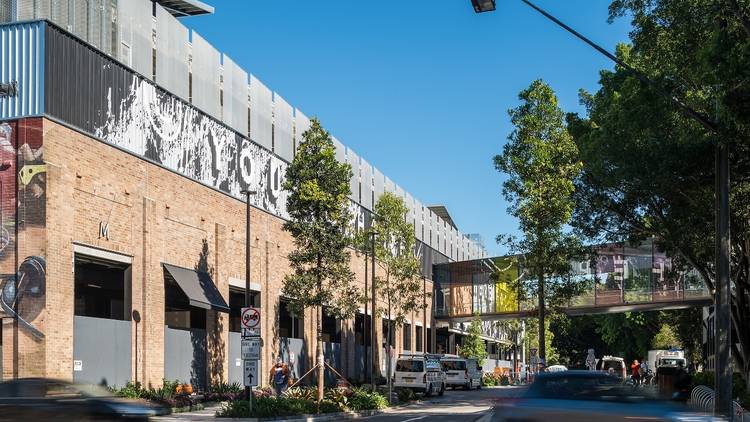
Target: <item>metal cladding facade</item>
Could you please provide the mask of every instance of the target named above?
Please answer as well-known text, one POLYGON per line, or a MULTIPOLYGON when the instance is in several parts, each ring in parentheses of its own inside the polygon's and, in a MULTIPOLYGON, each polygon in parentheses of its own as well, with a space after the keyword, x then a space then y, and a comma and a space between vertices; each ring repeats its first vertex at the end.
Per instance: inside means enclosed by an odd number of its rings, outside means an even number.
MULTIPOLYGON (((193 89, 189 99, 166 90, 162 80, 159 84, 49 21, 0 25, 0 40, 2 44, 2 82, 18 82, 19 96, 0 99, 2 119, 13 119, 26 116, 42 115, 97 138, 113 146, 236 198, 243 199, 240 192, 245 189, 256 190, 260 194, 251 199, 253 205, 286 220, 286 193, 281 187, 288 163, 293 159, 296 144, 302 141, 301 134, 309 125, 309 119, 252 76, 247 86, 245 73, 225 56, 223 110, 228 115, 223 119, 205 110, 207 98, 202 102, 198 100, 200 82, 193 78, 193 89), (244 88, 248 86, 250 112, 242 114, 243 118, 228 122, 243 106, 244 88), (243 124, 245 118, 249 124, 249 135, 243 124)), ((395 192, 406 199, 412 197, 332 136, 339 161, 352 164, 352 202, 353 226, 359 228, 369 226, 371 208, 384 191, 395 192)), ((419 228, 416 232, 425 275, 431 274, 431 265, 463 256, 469 258, 477 257, 478 250, 470 251, 464 243, 446 239, 441 218, 437 219, 417 201, 412 199, 408 203, 411 219, 419 228)), ((217 57, 219 53, 204 42, 204 48, 192 47, 194 62, 206 50, 217 57)), ((202 96, 213 96, 208 83, 202 96)), ((218 107, 218 95, 209 101, 218 107)), ((193 42, 201 39, 194 33, 193 42)), ((454 239, 464 237, 456 232, 454 239)))
POLYGON ((13 97, 0 97, 0 119, 14 119, 19 117, 41 115, 44 111, 44 61, 45 41, 44 32, 46 25, 43 21, 0 26, 0 52, 2 59, 0 66, 0 83, 17 83, 18 95, 13 97))

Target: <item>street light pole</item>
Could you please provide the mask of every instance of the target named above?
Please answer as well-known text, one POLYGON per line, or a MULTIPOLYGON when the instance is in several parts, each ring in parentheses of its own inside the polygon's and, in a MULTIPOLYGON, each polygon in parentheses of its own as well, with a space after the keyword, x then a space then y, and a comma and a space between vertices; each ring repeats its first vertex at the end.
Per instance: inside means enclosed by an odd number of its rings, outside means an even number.
POLYGON ((376 345, 375 332, 376 297, 376 262, 375 240, 376 232, 372 231, 370 232, 371 240, 371 266, 372 270, 371 281, 371 298, 372 322, 370 325, 370 331, 371 341, 370 345, 371 349, 369 365, 372 376, 371 377, 372 389, 374 392, 376 388, 375 375, 375 363, 374 354, 376 345))
POLYGON ((364 262, 365 266, 364 281, 364 309, 363 332, 363 338, 365 357, 364 355, 365 375, 364 373, 365 382, 371 382, 371 378, 369 376, 372 368, 368 368, 370 350, 368 348, 369 337, 368 324, 368 308, 369 304, 368 299, 368 257, 367 249, 365 246, 365 257, 364 262))
MULTIPOLYGON (((255 194, 258 192, 247 189, 241 191, 241 194, 245 195, 246 215, 246 228, 245 251, 245 284, 244 307, 250 307, 250 276, 251 250, 251 215, 250 196, 255 194)), ((247 386, 245 388, 246 397, 249 401, 252 399, 251 394, 251 387, 247 386)))
MULTIPOLYGON (((716 393, 713 412, 732 417, 732 406, 731 337, 730 242, 730 204, 729 199, 730 181, 728 144, 719 139, 720 134, 718 124, 705 115, 695 110, 678 98, 666 91, 653 81, 644 73, 634 68, 544 10, 527 0, 520 0, 621 67, 662 96, 669 99, 682 113, 701 124, 705 128, 716 136, 716 149, 715 172, 716 181, 715 202, 715 222, 716 226, 715 241, 715 266, 716 270, 715 283, 715 344, 716 348, 715 363, 715 377, 716 393)), ((495 0, 470 0, 476 13, 495 11, 495 0)))

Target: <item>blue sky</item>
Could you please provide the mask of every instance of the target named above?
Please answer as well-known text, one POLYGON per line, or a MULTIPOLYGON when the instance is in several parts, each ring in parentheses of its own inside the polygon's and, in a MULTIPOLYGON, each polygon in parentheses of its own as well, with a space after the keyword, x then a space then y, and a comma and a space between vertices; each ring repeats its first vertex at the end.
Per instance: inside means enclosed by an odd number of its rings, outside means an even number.
MULTIPOLYGON (((496 13, 474 14, 469 0, 441 0, 423 1, 385 0, 365 2, 337 0, 203 0, 217 8, 214 15, 182 19, 184 24, 193 28, 248 71, 309 116, 317 116, 332 134, 425 204, 446 204, 462 233, 481 233, 491 255, 504 252, 493 240, 498 233, 517 233, 517 226, 501 194, 502 176, 493 168, 492 157, 500 151, 511 129, 506 111, 518 104, 517 93, 539 77, 555 88, 565 111, 582 111, 577 98, 578 89, 596 90, 600 69, 612 67, 606 59, 517 0, 499 0, 496 13)), ((613 52, 616 43, 626 41, 630 22, 623 18, 610 25, 606 22, 609 0, 537 0, 537 4, 613 52)))

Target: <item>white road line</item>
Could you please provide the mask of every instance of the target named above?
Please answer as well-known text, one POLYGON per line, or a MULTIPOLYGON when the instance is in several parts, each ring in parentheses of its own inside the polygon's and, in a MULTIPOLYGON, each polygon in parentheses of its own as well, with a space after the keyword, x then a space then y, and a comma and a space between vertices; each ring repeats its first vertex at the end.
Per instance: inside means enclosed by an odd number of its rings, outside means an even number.
POLYGON ((403 422, 407 422, 414 421, 426 418, 428 416, 419 416, 421 417, 417 417, 409 419, 402 421, 403 422))

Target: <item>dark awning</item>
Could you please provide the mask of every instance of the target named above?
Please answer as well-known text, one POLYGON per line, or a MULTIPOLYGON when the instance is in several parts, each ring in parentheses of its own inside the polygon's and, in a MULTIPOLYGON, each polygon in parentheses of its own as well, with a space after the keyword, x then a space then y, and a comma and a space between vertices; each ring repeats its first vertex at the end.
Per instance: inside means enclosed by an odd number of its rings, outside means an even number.
POLYGON ((226 302, 218 290, 208 273, 180 267, 169 264, 163 263, 164 268, 169 276, 171 276, 188 298, 191 306, 219 311, 229 313, 230 309, 226 302))

